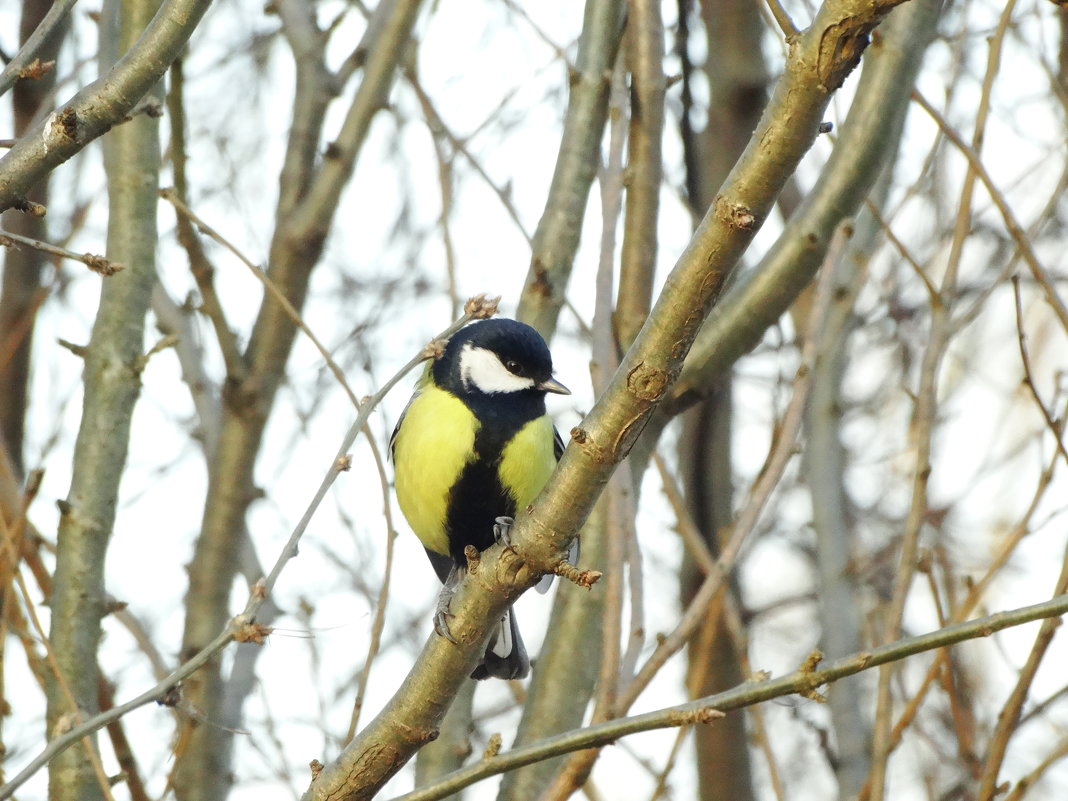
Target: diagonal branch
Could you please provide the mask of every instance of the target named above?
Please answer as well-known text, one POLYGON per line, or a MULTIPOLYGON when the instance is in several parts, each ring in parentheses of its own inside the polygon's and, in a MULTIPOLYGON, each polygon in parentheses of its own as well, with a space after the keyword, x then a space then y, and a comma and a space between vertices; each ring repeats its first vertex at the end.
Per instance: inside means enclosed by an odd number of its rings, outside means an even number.
POLYGON ((911 656, 969 640, 985 637, 1002 630, 1038 620, 1054 621, 1068 612, 1068 595, 1059 595, 1045 602, 945 627, 929 633, 899 640, 866 652, 859 652, 836 660, 824 668, 811 669, 806 666, 783 677, 745 683, 723 692, 675 706, 635 716, 617 719, 546 739, 534 744, 489 758, 449 775, 436 785, 399 796, 392 801, 434 801, 445 798, 482 779, 555 756, 591 747, 610 744, 629 734, 686 725, 713 723, 720 713, 740 709, 773 699, 795 694, 809 697, 819 687, 858 673, 911 656))
POLYGON ((210 4, 212 0, 165 0, 139 39, 106 74, 84 88, 58 110, 28 131, 0 161, 0 211, 12 208, 27 210, 26 193, 35 183, 127 116, 151 88, 157 84, 173 60, 178 56, 210 4))
MULTIPOLYGON (((257 614, 267 601, 284 568, 296 554, 299 542, 316 511, 345 463, 346 454, 374 410, 389 391, 407 374, 428 357, 429 351, 425 349, 407 363, 374 394, 362 403, 356 420, 346 434, 318 490, 278 556, 269 574, 252 588, 242 612, 230 619, 207 645, 152 687, 134 698, 88 719, 49 741, 48 745, 24 768, 6 784, 0 787, 0 801, 10 798, 29 778, 76 742, 134 710, 153 702, 164 704, 171 703, 178 686, 207 664, 255 623, 257 614)), ((479 296, 468 301, 464 315, 435 339, 445 339, 472 320, 492 315, 497 303, 479 296)))
POLYGON ((308 800, 369 798, 431 738, 459 687, 473 667, 491 629, 507 607, 541 575, 555 569, 619 462, 625 457, 658 403, 671 388, 702 321, 748 244, 773 207, 777 195, 815 139, 830 97, 857 64, 872 30, 898 1, 829 0, 790 53, 785 72, 753 137, 671 274, 648 320, 603 395, 580 426, 572 431, 572 441, 544 491, 532 506, 517 516, 513 549, 490 548, 482 554, 480 569, 461 584, 450 607, 455 616, 452 628, 457 644, 432 635, 405 682, 376 718, 345 749, 337 759, 319 772, 304 798, 308 800))
POLYGON ((516 316, 539 330, 548 340, 555 329, 558 313, 564 301, 566 286, 578 247, 584 213, 599 161, 600 145, 607 116, 610 78, 623 31, 625 4, 619 0, 588 0, 575 68, 571 78, 571 90, 559 152, 545 208, 534 235, 531 262, 516 316))

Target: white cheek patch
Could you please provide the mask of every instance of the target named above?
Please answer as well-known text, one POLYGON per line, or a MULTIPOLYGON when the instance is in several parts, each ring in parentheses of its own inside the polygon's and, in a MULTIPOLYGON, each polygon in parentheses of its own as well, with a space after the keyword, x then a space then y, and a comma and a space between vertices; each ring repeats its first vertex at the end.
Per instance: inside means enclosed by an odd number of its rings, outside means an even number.
POLYGON ((460 373, 462 382, 466 388, 474 388, 486 394, 514 392, 533 388, 535 384, 534 379, 518 376, 508 371, 496 354, 487 349, 474 347, 465 343, 460 354, 460 373))

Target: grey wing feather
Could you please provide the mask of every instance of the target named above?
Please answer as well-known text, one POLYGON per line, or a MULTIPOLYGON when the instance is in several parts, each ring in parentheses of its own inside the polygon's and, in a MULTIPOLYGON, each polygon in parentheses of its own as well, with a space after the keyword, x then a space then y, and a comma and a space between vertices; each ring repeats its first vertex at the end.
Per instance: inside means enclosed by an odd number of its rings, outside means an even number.
POLYGON ((565 448, 565 444, 557 428, 554 425, 553 429, 554 441, 554 455, 557 461, 560 459, 565 448))
POLYGON ((419 394, 417 390, 412 396, 404 408, 391 434, 389 441, 389 458, 394 459, 395 457, 394 450, 395 444, 400 428, 409 409, 412 403, 419 394))
MULTIPOLYGON (((557 461, 560 459, 565 448, 565 444, 558 430, 554 426, 553 430, 554 440, 554 454, 557 461)), ((541 578, 534 588, 538 593, 543 594, 547 592, 551 585, 554 577, 552 574, 547 574, 541 578)), ((579 554, 577 537, 573 542, 569 550, 569 560, 573 565, 579 554)))

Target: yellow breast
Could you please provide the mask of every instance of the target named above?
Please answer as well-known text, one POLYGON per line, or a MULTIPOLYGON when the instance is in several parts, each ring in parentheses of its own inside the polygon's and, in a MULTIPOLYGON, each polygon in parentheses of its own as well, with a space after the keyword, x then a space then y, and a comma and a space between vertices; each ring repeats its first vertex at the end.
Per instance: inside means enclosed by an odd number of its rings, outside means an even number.
POLYGON ((502 485, 509 490, 516 501, 517 514, 527 507, 541 491, 555 467, 554 436, 552 422, 547 414, 526 424, 505 447, 499 470, 502 485))
POLYGON ((426 548, 447 555, 449 550, 445 521, 449 490, 467 462, 473 458, 478 421, 462 401, 447 392, 427 383, 410 404, 394 442, 395 486, 399 505, 414 532, 426 548))

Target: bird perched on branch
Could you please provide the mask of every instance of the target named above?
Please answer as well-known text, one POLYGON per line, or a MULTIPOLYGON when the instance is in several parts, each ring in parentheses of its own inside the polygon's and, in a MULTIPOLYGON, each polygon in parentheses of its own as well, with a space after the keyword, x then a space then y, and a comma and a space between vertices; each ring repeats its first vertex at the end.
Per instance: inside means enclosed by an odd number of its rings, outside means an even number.
MULTIPOLYGON (((567 388, 553 378, 550 351, 541 336, 532 327, 510 319, 491 319, 473 322, 453 335, 438 358, 428 364, 391 437, 397 498, 402 511, 424 547, 443 586, 435 616, 435 629, 451 640, 447 622, 448 603, 466 568, 465 546, 471 545, 481 552, 503 536, 517 510, 524 509, 544 487, 564 447, 545 409, 546 393, 571 394, 567 388)), ((482 661, 471 677, 523 678, 531 665, 510 608, 490 639, 482 661)))

